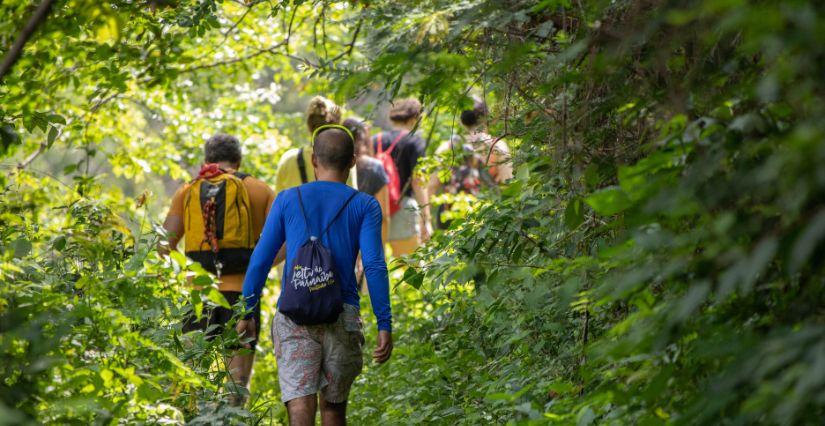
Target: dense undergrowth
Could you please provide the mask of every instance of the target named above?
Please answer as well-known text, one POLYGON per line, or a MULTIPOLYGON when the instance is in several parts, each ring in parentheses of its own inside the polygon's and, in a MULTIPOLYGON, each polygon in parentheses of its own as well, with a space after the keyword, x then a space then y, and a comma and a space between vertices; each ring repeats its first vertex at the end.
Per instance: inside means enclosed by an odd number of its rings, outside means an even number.
POLYGON ((475 424, 492 421, 641 424, 660 423, 817 423, 823 414, 825 345, 823 341, 823 238, 825 234, 825 153, 822 97, 822 8, 807 2, 615 2, 603 9, 573 8, 560 16, 537 5, 521 18, 488 3, 456 14, 456 20, 470 27, 447 37, 453 49, 438 43, 410 49, 418 58, 447 51, 474 53, 475 69, 499 100, 497 132, 519 139, 517 180, 479 201, 473 213, 415 256, 404 280, 425 292, 426 319, 413 327, 414 354, 396 361, 401 387, 375 376, 376 395, 384 392, 387 410, 369 410, 373 420, 384 414, 416 421, 475 424))
POLYGON ((229 397, 238 390, 223 386, 228 373, 222 355, 223 347, 239 340, 232 332, 210 343, 199 333, 180 336, 182 314, 193 305, 197 311, 210 304, 226 303, 216 290, 190 291, 187 278, 209 287, 213 279, 178 255, 166 261, 153 254, 157 239, 155 234, 140 235, 140 221, 146 220, 144 209, 68 194, 60 197, 61 188, 49 178, 40 179, 20 174, 8 181, 1 210, 3 259, 2 314, 0 320, 3 385, 0 389, 2 424, 26 424, 36 419, 38 423, 58 424, 81 423, 85 418, 98 423, 155 423, 192 421, 212 424, 228 419, 255 419, 247 412, 228 406, 229 397), (59 197, 48 208, 34 207, 42 197, 59 197), (135 212, 126 219, 114 214, 114 210, 135 212), (45 220, 30 222, 30 214, 45 220))
MULTIPOLYGON (((222 303, 212 292, 189 293, 181 258, 163 262, 152 251, 157 221, 166 199, 157 195, 141 206, 112 186, 116 182, 136 196, 146 188, 164 192, 154 174, 180 179, 197 161, 200 135, 219 130, 237 132, 247 141, 249 170, 265 179, 288 140, 301 144, 300 108, 279 110, 298 91, 329 91, 361 114, 380 120, 374 102, 403 93, 421 97, 430 113, 421 126, 431 149, 456 130, 455 112, 468 105, 470 90, 485 97, 492 108, 490 130, 512 146, 517 178, 477 199, 468 213, 413 256, 396 264, 393 298, 397 346, 390 364, 369 365, 357 383, 349 406, 352 424, 762 424, 818 424, 825 413, 825 142, 825 9, 815 1, 433 1, 419 2, 211 2, 125 2, 83 11, 58 1, 55 14, 83 24, 69 29, 48 20, 42 34, 56 34, 78 63, 66 63, 53 41, 41 35, 0 88, 4 156, 13 160, 2 178, 0 292, 0 418, 21 422, 282 422, 273 356, 266 338, 259 350, 248 411, 228 407, 219 343, 180 337, 177 323, 188 303, 222 303), (27 74, 38 61, 57 65, 27 74)), ((21 17, 22 2, 0 6, 21 17)), ((13 32, 0 24, 4 47, 13 32)))

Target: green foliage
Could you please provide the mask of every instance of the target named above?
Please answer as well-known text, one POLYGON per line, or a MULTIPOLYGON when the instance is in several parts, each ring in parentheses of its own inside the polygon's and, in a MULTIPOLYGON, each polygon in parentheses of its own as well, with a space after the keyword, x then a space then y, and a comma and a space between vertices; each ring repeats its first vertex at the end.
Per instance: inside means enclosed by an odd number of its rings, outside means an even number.
MULTIPOLYGON (((448 16, 447 27, 457 29, 418 45, 388 42, 376 52, 374 72, 388 74, 383 61, 415 54, 419 60, 429 51, 465 55, 467 67, 456 79, 478 78, 480 90, 499 102, 491 125, 495 132, 519 139, 517 179, 495 194, 488 194, 467 217, 409 260, 405 281, 423 292, 401 337, 399 355, 384 375, 366 380, 370 399, 382 398, 380 406, 355 406, 355 417, 367 424, 403 418, 409 423, 681 423, 819 423, 825 409, 820 394, 825 382, 818 366, 825 361, 822 343, 823 269, 822 201, 825 195, 822 105, 816 93, 822 90, 819 35, 825 25, 822 8, 810 2, 701 2, 647 7, 635 2, 589 3, 545 2, 537 5, 515 1, 408 4, 385 6, 386 15, 434 16, 443 8, 462 11, 448 16)), ((432 100, 451 92, 448 86, 443 93, 425 93, 432 100)), ((419 19, 419 29, 428 26, 428 18, 419 19)))
MULTIPOLYGON (((0 386, 0 404, 4 424, 26 424, 33 421, 49 423, 75 423, 81 421, 142 423, 181 422, 204 410, 214 418, 237 422, 253 417, 249 412, 229 407, 226 399, 230 391, 222 386, 227 374, 222 360, 223 347, 239 340, 233 332, 227 332, 225 338, 207 343, 201 334, 181 336, 180 325, 187 308, 185 302, 188 275, 210 288, 213 279, 183 263, 160 259, 153 251, 156 235, 144 233, 146 211, 135 211, 122 218, 113 213, 111 204, 69 194, 61 196, 62 188, 49 179, 37 179, 19 173, 2 193, 0 248, 2 259, 0 266, 0 352, 3 382, 0 386), (49 197, 54 204, 44 204, 49 197)), ((200 306, 211 303, 227 304, 220 294, 214 291, 190 292, 200 306)))
MULTIPOLYGON (((396 96, 418 95, 427 113, 420 126, 432 150, 459 131, 456 113, 470 104, 469 94, 482 95, 491 106, 488 130, 511 144, 517 178, 477 199, 442 198, 457 205, 451 227, 414 255, 397 263, 393 300, 398 345, 389 365, 369 365, 354 387, 350 408, 352 424, 605 424, 818 424, 825 413, 823 253, 825 249, 825 138, 823 6, 816 1, 690 1, 686 2, 469 0, 339 2, 59 1, 0 86, 0 154, 9 173, 0 175, 0 358, 0 417, 9 422, 276 423, 284 420, 271 341, 260 342, 248 411, 227 406, 222 349, 238 337, 231 332, 211 343, 198 334, 181 337, 178 324, 185 309, 224 303, 213 290, 188 291, 187 275, 205 285, 211 281, 178 256, 166 261, 152 253, 157 223, 170 191, 198 165, 203 137, 218 131, 232 132, 245 141, 244 169, 271 182, 279 153, 306 140, 300 112, 311 94, 328 93, 381 126, 381 102, 396 96), (144 193, 148 202, 136 208, 132 197, 144 193)), ((0 46, 10 46, 30 12, 27 1, 0 4, 0 46)))

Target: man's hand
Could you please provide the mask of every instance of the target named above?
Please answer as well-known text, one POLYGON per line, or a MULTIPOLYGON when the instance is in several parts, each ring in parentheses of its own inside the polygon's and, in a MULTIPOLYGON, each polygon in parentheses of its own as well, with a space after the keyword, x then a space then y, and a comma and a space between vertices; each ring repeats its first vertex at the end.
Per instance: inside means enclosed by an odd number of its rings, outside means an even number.
POLYGON ((169 215, 165 220, 163 226, 167 233, 168 239, 164 244, 159 242, 157 248, 159 253, 163 256, 168 255, 171 250, 175 250, 181 237, 184 233, 184 225, 183 218, 178 215, 169 215))
POLYGON ((373 359, 378 363, 383 363, 387 361, 390 357, 393 349, 392 337, 391 332, 384 330, 380 330, 378 334, 377 343, 377 347, 373 353, 373 359))
POLYGON ((421 235, 421 243, 427 243, 430 239, 434 231, 431 222, 428 220, 422 220, 421 235))
MULTIPOLYGON (((242 319, 238 321, 236 327, 236 331, 242 340, 252 337, 253 339, 257 337, 255 319, 242 319)), ((244 348, 251 349, 251 345, 248 341, 247 343, 242 343, 244 348)))

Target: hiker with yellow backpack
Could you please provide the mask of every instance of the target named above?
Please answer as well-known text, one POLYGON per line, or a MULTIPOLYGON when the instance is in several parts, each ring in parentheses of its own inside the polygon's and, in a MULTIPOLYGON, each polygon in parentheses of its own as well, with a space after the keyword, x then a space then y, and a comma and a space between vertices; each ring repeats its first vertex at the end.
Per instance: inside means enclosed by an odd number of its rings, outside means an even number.
MULTIPOLYGON (((184 239, 184 251, 187 256, 218 277, 220 291, 230 305, 235 305, 241 296, 244 279, 251 255, 261 233, 275 194, 263 181, 239 172, 242 156, 240 143, 237 138, 222 133, 208 138, 204 147, 205 162, 197 177, 179 189, 174 195, 164 225, 168 238, 168 247, 161 250, 176 249, 180 240, 184 239)), ((223 333, 224 326, 233 317, 233 310, 221 307, 207 310, 199 320, 193 314, 184 321, 183 332, 198 330, 205 331, 210 339, 223 333)), ((253 350, 251 354, 233 354, 226 357, 233 383, 244 388, 248 385, 254 359, 254 340, 249 344, 253 350)), ((260 324, 260 310, 257 306, 254 315, 260 324)))

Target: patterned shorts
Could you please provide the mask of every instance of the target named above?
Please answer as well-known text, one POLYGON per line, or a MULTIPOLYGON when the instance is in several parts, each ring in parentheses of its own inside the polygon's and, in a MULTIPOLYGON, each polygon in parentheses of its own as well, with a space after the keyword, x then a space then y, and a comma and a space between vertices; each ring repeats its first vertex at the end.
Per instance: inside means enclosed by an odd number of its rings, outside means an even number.
POLYGON ((298 325, 280 312, 276 313, 272 326, 272 336, 278 368, 278 373, 283 403, 293 399, 321 392, 325 400, 332 403, 346 402, 352 384, 363 368, 362 350, 364 343, 361 320, 358 307, 344 304, 344 310, 335 323, 318 325, 304 326, 298 325))

